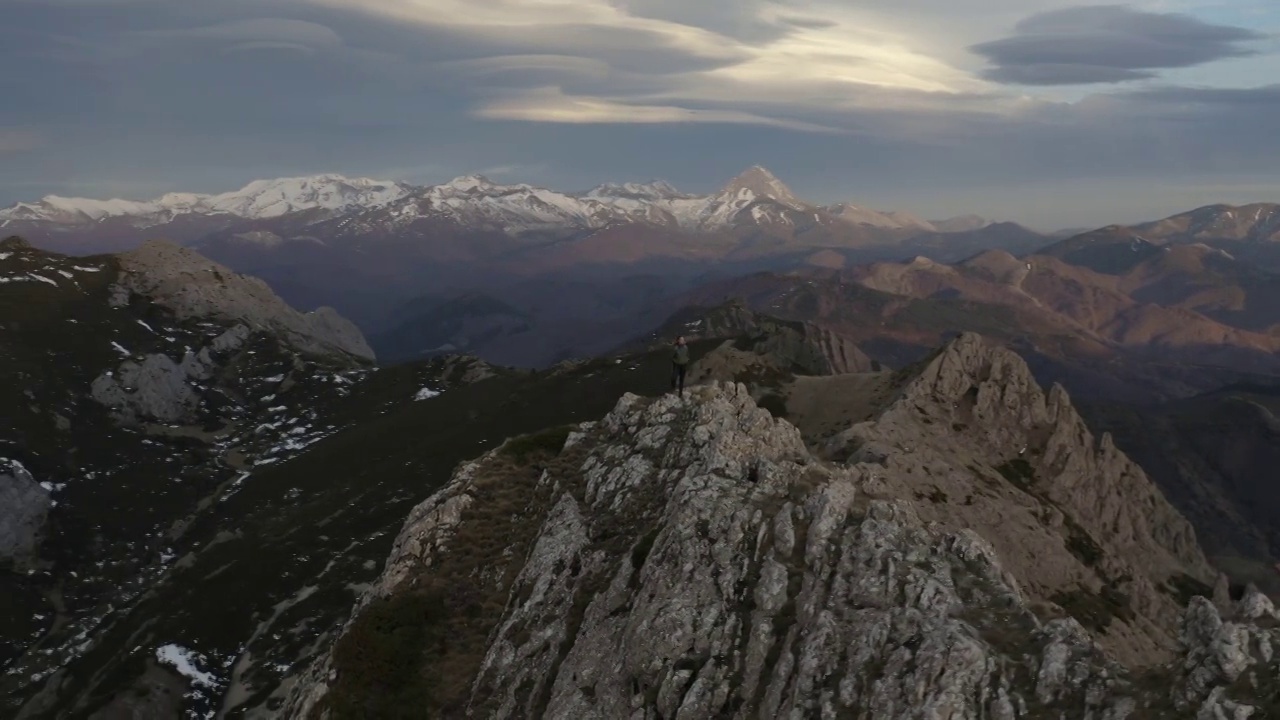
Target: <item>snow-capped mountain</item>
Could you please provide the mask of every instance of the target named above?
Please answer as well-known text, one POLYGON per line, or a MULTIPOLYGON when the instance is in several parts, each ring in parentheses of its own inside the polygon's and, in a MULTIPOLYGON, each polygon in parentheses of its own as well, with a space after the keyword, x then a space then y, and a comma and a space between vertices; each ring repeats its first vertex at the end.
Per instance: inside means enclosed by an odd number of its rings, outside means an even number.
POLYGON ((525 184, 500 185, 480 175, 463 176, 442 184, 418 189, 383 206, 338 221, 344 230, 357 232, 392 231, 422 221, 442 221, 466 228, 517 236, 533 233, 568 233, 595 230, 619 224, 646 224, 666 229, 693 232, 721 232, 745 224, 794 224, 793 214, 816 215, 817 209, 798 200, 786 186, 762 168, 752 168, 715 194, 701 196, 682 193, 666 182, 605 184, 583 193, 566 193, 525 184))
MULTIPOLYGON (((502 184, 480 175, 466 175, 441 184, 424 186, 331 174, 255 181, 238 190, 219 194, 170 193, 152 200, 99 200, 51 196, 0 211, 0 230, 23 236, 40 246, 72 254, 125 251, 145 239, 140 232, 203 248, 232 265, 245 252, 297 250, 308 253, 321 246, 337 251, 401 245, 425 257, 473 259, 500 246, 512 251, 533 241, 596 237, 603 233, 626 232, 634 244, 654 232, 702 247, 705 236, 734 238, 762 250, 776 244, 768 240, 824 247, 863 247, 896 243, 913 236, 938 231, 932 224, 906 214, 875 212, 849 204, 823 207, 804 201, 767 169, 754 165, 711 194, 686 194, 665 181, 606 183, 582 192, 565 192, 523 183, 502 184), (473 242, 482 236, 498 245, 473 242)), ((245 259, 243 267, 258 265, 245 259)))
POLYGON ((0 227, 19 222, 77 225, 89 224, 112 218, 127 218, 138 227, 148 227, 168 222, 179 216, 197 214, 225 214, 248 219, 273 218, 296 212, 315 210, 339 211, 355 207, 379 207, 410 193, 412 187, 399 182, 347 177, 334 174, 255 181, 238 190, 219 194, 169 193, 153 200, 139 201, 118 199, 102 200, 48 196, 37 202, 21 203, 0 211, 0 227))
POLYGON ((619 223, 644 223, 691 231, 718 231, 733 226, 742 212, 761 204, 772 210, 757 209, 750 217, 755 221, 784 212, 810 208, 763 168, 752 168, 716 194, 701 196, 682 193, 666 182, 606 184, 576 195, 525 184, 498 184, 480 175, 463 176, 439 185, 420 187, 397 182, 329 175, 254 181, 236 191, 219 194, 170 193, 148 201, 118 199, 102 200, 48 196, 37 202, 21 203, 0 211, 0 227, 19 224, 74 227, 90 226, 108 220, 122 221, 135 228, 155 227, 185 216, 226 216, 251 220, 273 219, 312 209, 330 211, 317 221, 344 214, 353 216, 340 227, 369 229, 375 225, 387 230, 421 220, 441 220, 477 230, 502 232, 513 236, 533 232, 591 230, 619 223))

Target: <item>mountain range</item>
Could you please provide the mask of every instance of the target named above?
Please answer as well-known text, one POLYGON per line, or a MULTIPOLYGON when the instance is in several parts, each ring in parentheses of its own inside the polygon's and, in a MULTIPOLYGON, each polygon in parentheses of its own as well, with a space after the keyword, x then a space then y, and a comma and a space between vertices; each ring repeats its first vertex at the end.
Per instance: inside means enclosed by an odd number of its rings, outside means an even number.
POLYGON ((1280 261, 1276 205, 1211 206, 1133 227, 1112 226, 1057 239, 1017 225, 967 216, 932 223, 901 212, 877 212, 849 204, 822 206, 804 201, 765 168, 752 167, 711 195, 684 194, 665 182, 607 184, 576 194, 519 184, 503 185, 475 175, 425 187, 332 175, 258 182, 224 195, 171 194, 150 202, 47 199, 0 211, 0 226, 23 233, 37 246, 73 252, 135 246, 144 237, 165 236, 237 271, 261 277, 287 302, 305 309, 330 305, 359 325, 384 360, 403 360, 462 350, 503 365, 546 366, 570 357, 606 352, 656 324, 710 287, 731 286, 754 273, 837 273, 865 288, 923 301, 949 296, 1017 313, 1020 323, 1078 348, 1177 349, 1194 362, 1223 362, 1241 369, 1267 369, 1275 352, 1280 261))
POLYGON ((599 229, 620 223, 640 222, 691 231, 717 231, 748 223, 795 224, 799 214, 819 210, 818 224, 836 217, 850 224, 888 229, 938 232, 976 230, 989 223, 973 215, 932 223, 901 213, 882 213, 845 203, 827 208, 804 202, 767 170, 756 165, 729 182, 718 192, 703 196, 682 193, 666 182, 604 184, 581 193, 564 193, 523 184, 501 185, 479 175, 464 176, 439 185, 415 186, 400 182, 346 177, 336 174, 254 181, 240 190, 219 194, 170 193, 151 201, 101 200, 52 196, 0 210, 0 227, 39 238, 40 230, 65 233, 78 230, 86 250, 95 251, 91 228, 119 222, 141 230, 159 228, 185 217, 209 216, 223 220, 265 220, 306 212, 313 219, 376 209, 385 210, 386 217, 364 217, 365 227, 384 230, 425 220, 451 222, 477 230, 497 231, 514 236, 599 229))
POLYGON ((240 190, 220 195, 172 194, 147 202, 47 198, 0 211, 0 231, 20 235, 38 247, 71 254, 128 250, 145 238, 163 238, 191 247, 231 268, 265 279, 285 300, 303 309, 329 305, 356 321, 387 358, 417 358, 446 347, 466 349, 503 364, 544 366, 575 354, 588 354, 612 347, 662 318, 653 298, 673 296, 710 277, 828 262, 842 263, 924 254, 949 262, 993 245, 1021 252, 1044 244, 1046 237, 1011 223, 993 223, 971 216, 932 223, 904 214, 878 212, 846 204, 827 207, 804 201, 764 168, 752 167, 710 195, 684 194, 665 182, 605 184, 580 193, 566 193, 524 184, 499 184, 475 175, 425 187, 332 175, 255 182, 240 190), (452 308, 477 309, 516 306, 528 317, 446 318, 452 308), (458 299, 488 296, 480 305, 458 299), (447 330, 478 326, 474 334, 447 330), (433 298, 441 308, 425 306, 433 298))

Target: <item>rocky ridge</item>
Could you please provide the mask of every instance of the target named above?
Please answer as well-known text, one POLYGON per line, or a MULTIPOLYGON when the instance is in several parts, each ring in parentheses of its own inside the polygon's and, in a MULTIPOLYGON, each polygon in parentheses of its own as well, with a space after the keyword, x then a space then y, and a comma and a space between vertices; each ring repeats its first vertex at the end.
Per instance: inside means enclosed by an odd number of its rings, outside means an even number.
POLYGON ((691 307, 678 312, 646 339, 653 346, 670 344, 676 336, 684 336, 687 340, 721 338, 728 342, 702 360, 698 367, 691 368, 691 377, 700 380, 727 380, 746 370, 756 373, 797 373, 815 376, 867 372, 879 367, 848 337, 815 323, 783 320, 753 311, 742 300, 733 300, 718 306, 709 308, 691 307))
POLYGON ((745 385, 716 383, 695 388, 687 399, 625 395, 603 420, 517 439, 459 468, 448 485, 412 511, 379 580, 368 589, 335 647, 297 680, 281 716, 332 718, 420 713, 450 717, 700 718, 704 717, 1101 718, 1257 718, 1274 711, 1280 614, 1252 588, 1235 604, 1219 589, 1189 527, 1106 438, 1094 441, 1059 387, 1043 394, 1017 357, 964 335, 924 365, 894 378, 898 392, 876 421, 854 427, 818 455, 797 428, 755 405, 745 385), (964 466, 998 501, 921 491, 964 466), (1047 557, 1037 563, 1015 551, 1018 538, 1047 557), (1006 517, 983 516, 999 504, 1014 505, 1006 517), (971 429, 939 424, 963 414, 971 429), (1154 588, 1172 570, 1177 587, 1154 588))
POLYGON ((118 256, 123 271, 119 281, 120 291, 113 296, 113 304, 127 304, 130 292, 140 294, 173 311, 178 318, 207 317, 245 323, 254 328, 262 328, 280 334, 302 351, 317 354, 342 354, 361 361, 372 362, 375 356, 357 327, 327 306, 308 313, 298 312, 282 300, 260 279, 237 274, 189 249, 168 241, 150 240, 136 249, 118 256))

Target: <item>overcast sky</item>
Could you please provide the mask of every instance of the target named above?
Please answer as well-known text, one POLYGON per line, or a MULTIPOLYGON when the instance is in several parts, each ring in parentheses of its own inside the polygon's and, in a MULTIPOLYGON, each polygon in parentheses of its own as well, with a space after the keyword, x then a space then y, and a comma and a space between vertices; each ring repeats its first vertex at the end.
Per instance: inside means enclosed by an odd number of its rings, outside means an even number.
POLYGON ((1051 0, 380 0, 0 0, 0 205, 48 194, 145 198, 174 190, 212 192, 236 188, 255 178, 331 172, 428 183, 470 173, 576 191, 604 181, 665 179, 688 191, 710 191, 750 164, 763 164, 813 202, 845 201, 937 217, 969 212, 1051 228, 1137 221, 1215 202, 1280 201, 1280 4, 1274 0, 1156 0, 1125 5, 1083 5, 1051 0))

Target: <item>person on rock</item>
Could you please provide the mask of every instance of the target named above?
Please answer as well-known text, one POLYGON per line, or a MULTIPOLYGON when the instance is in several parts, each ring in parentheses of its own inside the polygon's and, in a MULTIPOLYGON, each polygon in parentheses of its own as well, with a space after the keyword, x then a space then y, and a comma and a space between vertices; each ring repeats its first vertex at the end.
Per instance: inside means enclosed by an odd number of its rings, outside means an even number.
POLYGON ((683 397, 684 386, 687 367, 690 359, 689 350, 684 337, 680 335, 675 342, 672 360, 672 374, 671 385, 673 390, 678 390, 680 397, 683 397))

